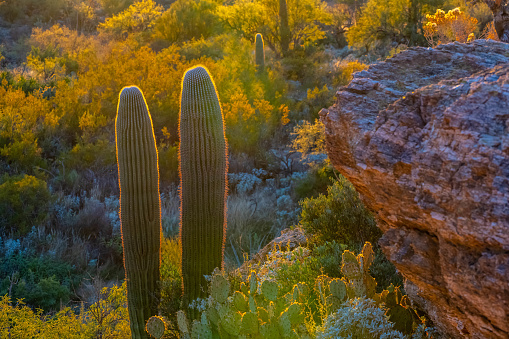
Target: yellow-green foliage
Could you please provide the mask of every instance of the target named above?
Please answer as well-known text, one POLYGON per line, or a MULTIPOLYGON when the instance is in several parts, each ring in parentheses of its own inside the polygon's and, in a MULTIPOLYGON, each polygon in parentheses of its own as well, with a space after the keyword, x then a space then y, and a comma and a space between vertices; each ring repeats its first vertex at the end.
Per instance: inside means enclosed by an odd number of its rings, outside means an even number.
MULTIPOLYGON (((265 0, 243 0, 235 2, 232 6, 223 6, 218 9, 219 14, 225 25, 247 37, 253 37, 258 33, 262 34, 267 45, 280 51, 281 50, 279 28, 280 21, 279 12, 279 1, 265 0)), ((310 46, 315 44, 319 40, 325 38, 325 32, 318 23, 320 22, 326 24, 331 23, 331 17, 326 8, 326 3, 319 0, 287 0, 288 21, 291 39, 289 47, 297 48, 303 46, 310 46)))
POLYGON ((24 175, 10 177, 5 174, 0 180, 0 233, 7 233, 12 232, 17 235, 24 235, 29 231, 33 225, 37 225, 43 222, 47 217, 52 196, 48 189, 45 181, 38 179, 34 176, 24 175))
POLYGON ((221 30, 219 19, 216 13, 216 9, 219 3, 208 0, 178 0, 173 2, 169 9, 163 13, 156 22, 154 30, 154 37, 165 40, 170 43, 179 42, 202 38, 206 39, 221 30))
POLYGON ((316 119, 314 125, 307 121, 305 121, 301 124, 296 126, 292 134, 295 137, 292 142, 292 148, 296 151, 302 153, 302 155, 315 154, 320 154, 326 152, 325 147, 325 128, 322 122, 318 119, 316 119))
POLYGON ((357 61, 351 61, 349 62, 339 62, 336 66, 336 73, 334 81, 334 84, 338 86, 346 86, 352 79, 352 74, 367 69, 368 65, 361 63, 357 61))
POLYGON ((19 300, 15 304, 6 296, 0 298, 0 338, 22 339, 31 338, 59 339, 63 338, 80 339, 99 338, 124 339, 131 336, 127 311, 125 283, 120 287, 105 288, 100 291, 100 300, 95 303, 87 310, 82 307, 76 315, 70 308, 65 308, 52 316, 42 316, 42 310, 34 311, 19 300))
POLYGON ((143 32, 153 27, 157 18, 161 16, 163 10, 162 6, 157 5, 157 3, 152 0, 143 0, 134 3, 122 12, 110 18, 107 18, 105 22, 99 25, 99 30, 102 31, 114 34, 116 37, 120 37, 125 34, 143 32))
POLYGON ((160 282, 161 286, 161 297, 160 308, 163 314, 173 314, 179 309, 182 292, 181 247, 177 238, 173 239, 163 238, 161 242, 161 265, 160 270, 161 274, 161 278, 160 282))
POLYGON ((255 100, 251 104, 245 94, 232 95, 231 101, 223 105, 224 118, 226 128, 225 132, 229 141, 229 146, 235 151, 249 154, 258 151, 259 142, 267 139, 274 131, 279 124, 279 113, 267 100, 255 100))

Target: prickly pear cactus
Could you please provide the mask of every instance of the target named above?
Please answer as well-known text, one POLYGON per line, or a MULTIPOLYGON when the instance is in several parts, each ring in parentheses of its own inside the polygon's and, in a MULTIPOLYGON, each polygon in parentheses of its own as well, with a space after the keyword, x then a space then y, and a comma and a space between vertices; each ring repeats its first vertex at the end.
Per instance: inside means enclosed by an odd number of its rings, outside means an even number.
MULTIPOLYGON (((216 267, 222 268, 226 224, 227 148, 224 132, 223 118, 218 97, 214 83, 207 69, 202 66, 196 66, 186 71, 182 83, 182 90, 179 125, 180 136, 179 165, 181 181, 181 231, 180 235, 182 244, 182 270, 184 295, 183 300, 185 307, 194 299, 206 297, 207 283, 204 276, 211 274, 216 267)), ((191 319, 198 316, 196 312, 192 312, 191 319)))
POLYGON ((228 297, 230 290, 230 284, 226 278, 222 275, 218 274, 214 275, 213 275, 211 283, 210 293, 212 297, 213 298, 219 303, 224 303, 228 297))
POLYGON ((342 265, 341 270, 346 279, 347 294, 349 298, 353 298, 365 296, 369 298, 374 298, 376 290, 376 281, 369 273, 369 268, 374 259, 374 255, 371 244, 367 241, 363 248, 362 253, 356 256, 351 252, 347 250, 343 252, 342 259, 342 265))
POLYGON ((278 286, 276 282, 266 280, 262 282, 261 289, 263 295, 266 299, 274 302, 277 300, 278 294, 278 286))
POLYGON ((132 338, 148 338, 145 329, 145 324, 149 317, 157 313, 157 301, 159 297, 158 281, 160 276, 160 242, 161 228, 159 186, 158 159, 151 117, 141 90, 134 86, 123 88, 119 96, 115 129, 116 145, 120 192, 120 214, 124 264, 126 273, 128 308, 132 338))
POLYGON ((179 327, 182 337, 199 338, 209 338, 209 334, 214 338, 251 338, 255 339, 268 338, 297 338, 302 337, 299 332, 305 317, 303 304, 293 300, 293 293, 303 296, 310 291, 305 284, 295 285, 293 291, 283 296, 279 296, 279 286, 275 282, 267 280, 263 281, 258 290, 258 279, 254 270, 246 281, 240 284, 240 290, 230 291, 230 283, 220 271, 212 274, 210 285, 210 295, 207 300, 206 307, 202 314, 201 322, 194 320, 190 329, 184 312, 180 311, 178 315, 179 327))
POLYGON ((263 72, 264 68, 265 58, 264 49, 264 45, 263 36, 259 33, 257 33, 255 39, 255 62, 257 67, 257 71, 259 72, 263 72))
POLYGON ((146 327, 146 331, 153 337, 157 339, 158 339, 162 338, 166 329, 166 327, 164 319, 158 316, 151 316, 147 322, 146 327))
POLYGON ((378 295, 380 301, 384 303, 387 310, 385 313, 389 318, 390 321, 394 323, 394 328, 399 331, 406 334, 411 334, 418 325, 421 324, 421 320, 415 311, 411 307, 410 302, 407 296, 403 296, 399 288, 400 287, 395 287, 391 284, 388 288, 378 295))

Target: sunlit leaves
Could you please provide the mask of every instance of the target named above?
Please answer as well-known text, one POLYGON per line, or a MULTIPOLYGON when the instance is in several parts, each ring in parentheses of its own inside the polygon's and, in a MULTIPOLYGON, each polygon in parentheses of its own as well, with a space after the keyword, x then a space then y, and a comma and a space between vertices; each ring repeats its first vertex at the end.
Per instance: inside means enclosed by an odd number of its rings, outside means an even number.
POLYGON ((144 1, 135 2, 125 10, 117 15, 107 19, 105 22, 99 25, 99 29, 104 32, 111 33, 118 38, 124 36, 125 34, 142 32, 153 27, 155 20, 163 13, 163 8, 155 3, 153 0, 142 0, 144 1))

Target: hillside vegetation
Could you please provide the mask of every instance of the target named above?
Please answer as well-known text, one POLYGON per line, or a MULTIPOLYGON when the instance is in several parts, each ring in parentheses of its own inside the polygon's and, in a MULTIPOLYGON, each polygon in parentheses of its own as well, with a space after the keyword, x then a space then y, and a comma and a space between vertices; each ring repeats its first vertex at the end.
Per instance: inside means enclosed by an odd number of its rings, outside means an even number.
MULTIPOLYGON (((162 227, 161 300, 159 310, 167 329, 165 337, 184 337, 206 323, 213 336, 221 332, 205 321, 187 329, 177 326, 177 311, 181 309, 182 277, 179 237, 179 116, 183 75, 189 68, 202 64, 213 76, 223 116, 229 163, 225 271, 210 278, 228 281, 227 297, 256 300, 260 307, 268 310, 266 330, 301 337, 339 338, 353 332, 371 333, 370 326, 378 326, 377 338, 425 338, 433 335, 423 314, 402 295, 402 279, 376 246, 381 233, 350 183, 329 166, 318 111, 331 105, 336 87, 348 84, 352 74, 412 46, 426 46, 485 37, 495 38, 490 10, 483 3, 471 4, 458 0, 381 0, 324 2, 319 0, 240 0, 236 1, 194 0, 159 1, 105 0, 0 0, 0 263, 0 338, 127 338, 130 334, 119 213, 119 182, 115 142, 115 120, 120 90, 133 84, 141 89, 150 111, 157 148, 162 227), (305 248, 275 248, 267 260, 249 278, 236 275, 235 270, 288 227, 304 229, 310 239, 305 248), (276 304, 272 293, 264 292, 263 281, 275 283, 278 297, 287 296, 285 304, 276 304), (357 260, 367 241, 372 245, 370 264, 364 268, 357 260), (362 270, 362 278, 349 276, 345 256, 362 270), (277 320, 293 304, 300 305, 295 319, 277 320), (359 317, 359 326, 345 323, 344 318, 359 317), (343 282, 346 292, 338 296, 332 291, 343 282), (255 53, 255 37, 259 33, 264 41, 255 53), (283 1, 288 11, 285 17, 279 7, 283 1), (360 292, 353 287, 358 279, 363 287, 360 292), (294 290, 306 285, 307 293, 294 290), (297 320, 305 325, 295 328, 297 320)), ((238 314, 248 312, 243 301, 232 313, 238 326, 238 314)), ((224 308, 227 301, 215 298, 209 303, 224 308)))

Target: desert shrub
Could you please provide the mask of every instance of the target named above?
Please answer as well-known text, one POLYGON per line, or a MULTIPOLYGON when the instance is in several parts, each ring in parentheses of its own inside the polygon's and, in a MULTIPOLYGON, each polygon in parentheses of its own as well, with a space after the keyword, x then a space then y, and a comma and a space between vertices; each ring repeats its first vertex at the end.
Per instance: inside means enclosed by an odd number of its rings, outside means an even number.
POLYGON ((296 109, 305 113, 306 118, 316 119, 318 117, 318 113, 322 108, 332 106, 334 92, 328 89, 327 85, 323 85, 323 87, 314 87, 314 89, 308 88, 306 94, 306 98, 298 103, 296 109))
POLYGON ((11 232, 17 235, 23 235, 27 233, 33 225, 38 225, 42 223, 46 220, 52 198, 52 196, 45 181, 38 179, 34 176, 24 175, 12 176, 4 175, 0 180, 0 232, 4 233, 11 232))
POLYGON ((119 339, 131 337, 127 307, 126 287, 125 283, 121 286, 114 286, 110 289, 105 288, 100 291, 99 299, 87 310, 82 306, 77 314, 67 306, 52 316, 43 316, 43 310, 39 309, 35 312, 22 301, 18 300, 14 306, 9 296, 0 297, 0 337, 16 339, 33 338, 45 338, 49 339, 70 338, 74 339, 91 338, 104 338, 119 339))
POLYGON ((372 299, 358 298, 347 300, 343 307, 336 312, 327 317, 322 327, 317 332, 317 339, 339 339, 354 338, 377 339, 406 339, 405 335, 393 329, 393 324, 389 322, 382 309, 376 306, 375 302, 372 299))
POLYGON ((309 165, 314 168, 319 169, 330 164, 326 161, 325 136, 325 128, 322 122, 317 118, 313 124, 305 120, 295 126, 291 134, 292 138, 291 147, 294 151, 301 154, 301 162, 309 165))
POLYGON ((253 174, 249 173, 228 173, 228 183, 230 192, 235 192, 241 194, 252 193, 256 186, 261 185, 262 181, 259 177, 253 174))
POLYGON ((88 198, 83 200, 83 208, 78 211, 74 218, 74 222, 71 226, 75 233, 84 237, 88 237, 92 239, 99 238, 100 235, 111 237, 112 228, 110 225, 110 220, 107 215, 105 205, 95 198, 88 198))
POLYGON ((271 135, 280 122, 278 118, 277 110, 267 101, 257 99, 251 104, 245 94, 233 95, 230 101, 223 104, 223 111, 225 123, 225 132, 231 152, 253 154, 259 151, 260 143, 271 135))
POLYGON ((94 143, 78 143, 68 152, 61 155, 66 168, 69 170, 74 169, 82 171, 85 170, 90 170, 95 171, 102 170, 106 167, 110 167, 116 164, 116 156, 115 145, 104 139, 100 139, 94 143))
POLYGON ((302 209, 300 223, 308 232, 314 235, 314 239, 317 243, 321 243, 334 240, 339 243, 353 246, 361 244, 367 241, 375 244, 381 235, 381 231, 377 228, 376 223, 372 215, 364 206, 353 186, 342 176, 338 174, 338 180, 333 183, 327 190, 327 195, 320 194, 317 198, 308 198, 300 202, 302 209))
MULTIPOLYGON (((273 50, 281 52, 279 29, 279 3, 275 1, 261 0, 245 0, 238 1, 228 6, 221 6, 218 11, 221 18, 225 26, 237 32, 246 38, 254 39, 256 33, 261 33, 267 46, 273 50)), ((327 10, 326 2, 318 0, 302 0, 298 1, 291 0, 287 1, 289 27, 291 38, 290 45, 295 49, 300 49, 314 46, 319 41, 325 38, 325 34, 324 25, 331 23, 331 17, 327 10)))
POLYGON ((38 145, 37 140, 31 133, 27 133, 21 140, 14 141, 0 149, 0 155, 4 157, 7 161, 17 172, 34 173, 34 167, 46 167, 46 161, 41 156, 41 149, 38 145))
POLYGON ((19 0, 17 1, 5 1, 4 3, 0 3, 1 9, 0 14, 7 22, 22 22, 26 23, 45 22, 50 22, 54 20, 57 20, 63 16, 62 8, 65 8, 66 0, 55 0, 57 1, 49 0, 19 0))
POLYGON ((156 19, 162 15, 163 8, 152 0, 143 0, 141 1, 135 2, 122 12, 110 18, 107 18, 105 22, 100 24, 98 28, 101 31, 113 34, 115 37, 119 38, 125 36, 130 33, 138 33, 146 31, 154 26, 156 19))
POLYGON ((37 307, 49 311, 58 309, 62 303, 64 304, 68 302, 71 296, 71 292, 73 288, 78 286, 81 280, 81 275, 77 274, 76 269, 70 264, 61 260, 47 256, 30 256, 25 254, 22 248, 0 260, 0 276, 5 277, 0 280, 0 295, 6 295, 11 289, 11 296, 15 299, 24 299, 27 304, 33 307, 37 307))
POLYGON ((346 86, 353 79, 352 74, 367 69, 368 65, 361 63, 357 61, 341 61, 335 64, 336 71, 335 73, 336 75, 333 81, 335 86, 346 86))
POLYGON ((100 291, 98 300, 86 311, 81 308, 79 316, 80 320, 86 324, 86 330, 83 332, 91 331, 91 338, 107 338, 118 339, 131 337, 131 333, 129 323, 129 318, 127 306, 127 296, 126 281, 120 286, 114 286, 110 288, 104 288, 100 291))
POLYGON ((179 309, 181 300, 182 291, 181 258, 181 250, 178 238, 168 238, 164 237, 161 242, 161 266, 160 270, 161 274, 161 300, 160 305, 162 314, 168 316, 175 313, 179 309))
POLYGON ((224 56, 224 52, 223 47, 227 40, 231 38, 226 34, 222 34, 220 35, 211 37, 207 39, 201 38, 185 42, 179 50, 179 54, 183 56, 186 60, 190 60, 199 59, 204 56, 216 60, 222 59, 224 56))
POLYGON ((319 165, 315 165, 311 167, 308 171, 306 176, 297 180, 294 184, 294 191, 296 195, 298 200, 306 198, 314 198, 321 194, 325 194, 327 192, 327 188, 333 183, 334 174, 334 170, 332 166, 327 162, 319 165))
POLYGON ((426 15, 427 21, 423 27, 424 34, 430 46, 434 47, 441 44, 445 44, 454 41, 467 42, 471 33, 472 35, 477 28, 477 19, 473 18, 468 13, 460 11, 460 8, 455 8, 446 13, 442 10, 438 9, 435 14, 430 15, 426 15))
POLYGON ((281 296, 292 291, 294 285, 302 282, 311 287, 312 287, 316 278, 320 273, 317 266, 313 264, 309 257, 310 253, 309 249, 303 247, 299 247, 292 250, 276 247, 268 254, 266 261, 258 269, 258 277, 260 282, 273 279, 278 281, 279 289, 281 296))
POLYGON ((99 2, 103 10, 107 15, 108 16, 112 16, 128 8, 134 1, 135 0, 99 0, 99 2))
POLYGON ((15 77, 12 72, 6 70, 0 73, 0 82, 6 90, 10 87, 15 90, 22 89, 26 96, 31 93, 39 89, 44 85, 40 83, 34 78, 26 78, 22 75, 15 77))
POLYGON ((195 0, 177 0, 171 4, 170 8, 162 14, 160 18, 156 21, 154 29, 154 37, 165 40, 171 43, 188 41, 201 38, 206 39, 215 34, 221 32, 221 24, 216 13, 217 2, 206 0, 197 1, 195 0))
POLYGON ((334 241, 328 241, 318 246, 315 246, 312 250, 312 257, 316 259, 316 264, 318 265, 321 272, 327 276, 337 278, 342 277, 341 268, 341 255, 344 250, 348 249, 348 246, 340 244, 334 241))

